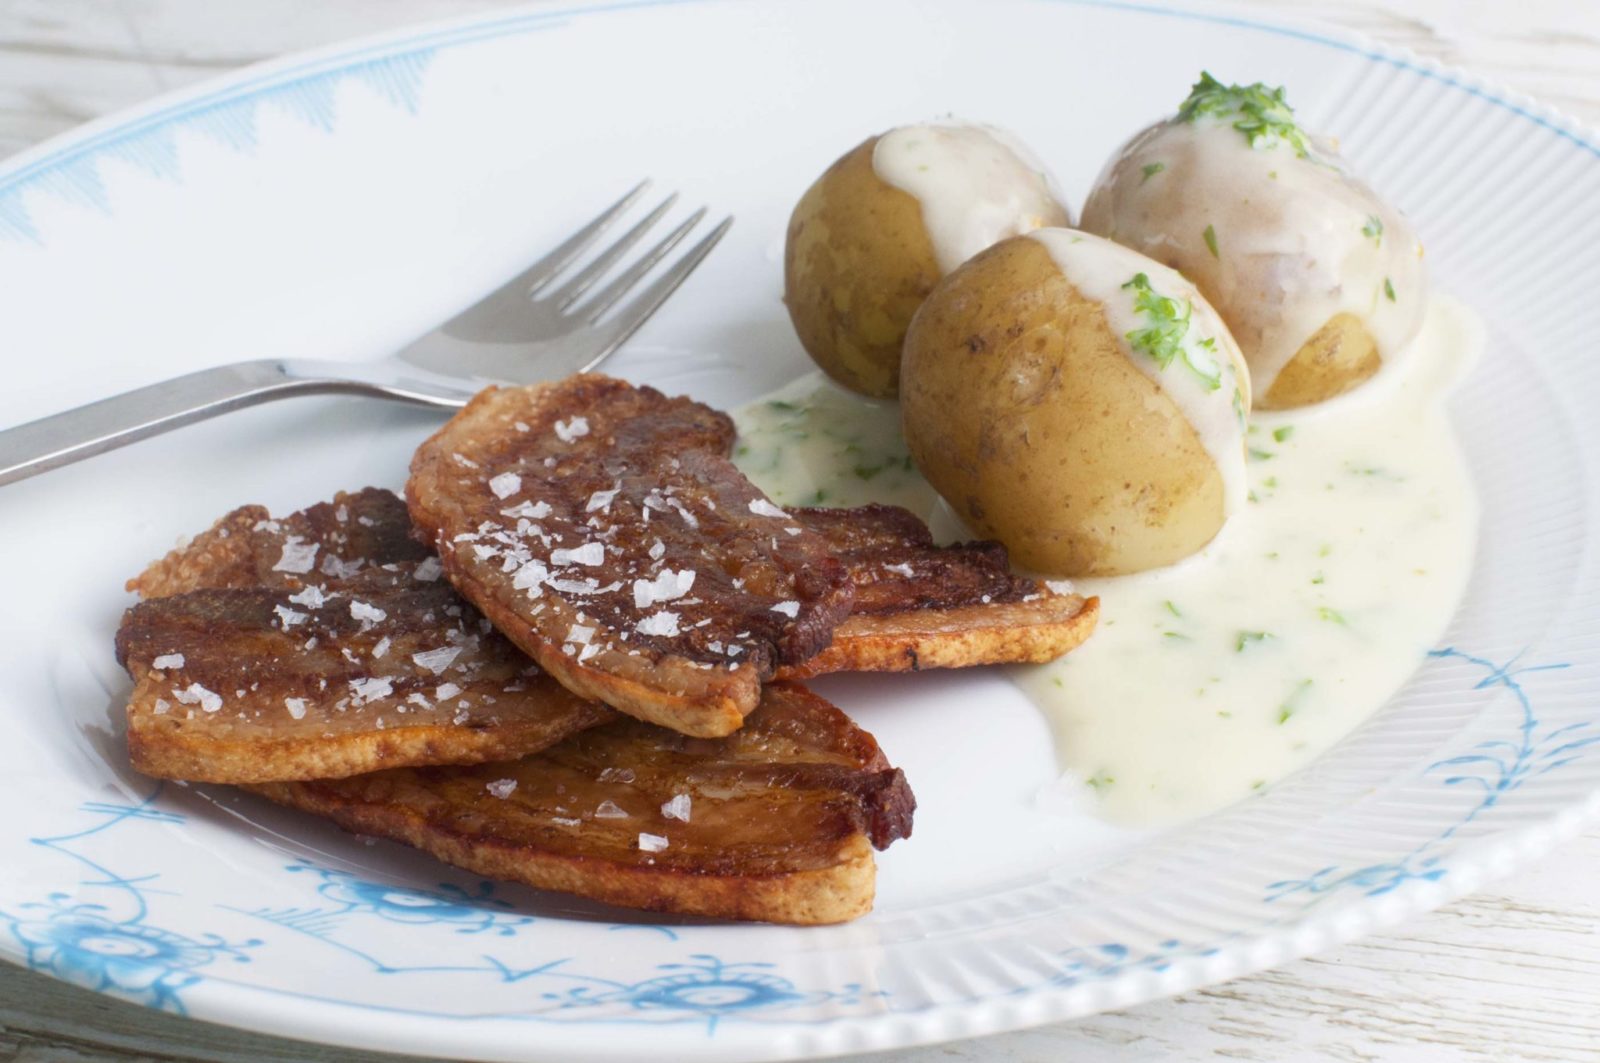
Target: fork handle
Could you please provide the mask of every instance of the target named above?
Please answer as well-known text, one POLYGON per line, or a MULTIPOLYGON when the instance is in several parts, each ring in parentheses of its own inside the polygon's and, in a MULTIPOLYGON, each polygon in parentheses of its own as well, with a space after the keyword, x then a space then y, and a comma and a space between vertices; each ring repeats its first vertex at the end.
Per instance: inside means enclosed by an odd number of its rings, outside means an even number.
POLYGON ((317 374, 303 376, 292 371, 291 364, 280 360, 255 360, 205 369, 95 402, 0 432, 0 486, 87 458, 160 433, 247 406, 298 395, 371 391, 369 384, 317 374))

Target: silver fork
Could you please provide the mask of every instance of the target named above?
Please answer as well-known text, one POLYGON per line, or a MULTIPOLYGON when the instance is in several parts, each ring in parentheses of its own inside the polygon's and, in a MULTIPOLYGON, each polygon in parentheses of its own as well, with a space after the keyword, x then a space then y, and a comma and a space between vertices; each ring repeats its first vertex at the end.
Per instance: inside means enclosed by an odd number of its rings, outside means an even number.
POLYGON ((728 216, 625 305, 608 314, 706 216, 700 208, 586 300, 580 301, 670 209, 678 197, 672 194, 582 268, 556 286, 581 255, 634 206, 650 185, 647 180, 505 285, 392 356, 371 362, 353 363, 281 359, 247 361, 197 371, 0 432, 0 486, 200 420, 267 401, 303 395, 339 393, 365 395, 446 408, 461 408, 481 387, 493 382, 526 384, 555 379, 592 368, 609 355, 661 305, 711 251, 733 222, 728 216))

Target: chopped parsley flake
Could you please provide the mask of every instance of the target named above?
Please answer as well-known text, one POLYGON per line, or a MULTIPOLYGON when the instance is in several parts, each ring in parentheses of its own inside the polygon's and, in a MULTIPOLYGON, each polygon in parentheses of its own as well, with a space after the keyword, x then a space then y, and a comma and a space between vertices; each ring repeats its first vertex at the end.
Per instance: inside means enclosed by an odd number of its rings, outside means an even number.
POLYGON ((1270 633, 1263 631, 1239 631, 1235 641, 1235 653, 1242 653, 1248 645, 1264 641, 1273 637, 1270 633))
POLYGON ((1389 301, 1393 302, 1397 301, 1395 289, 1390 278, 1386 277, 1384 281, 1384 291, 1385 295, 1389 301))
POLYGON ((1208 224, 1203 233, 1203 237, 1207 247, 1214 259, 1215 258, 1220 259, 1216 234, 1213 225, 1208 224))
POLYGON ((1284 87, 1270 89, 1260 82, 1247 86, 1223 84, 1204 71, 1178 112, 1177 120, 1193 123, 1201 117, 1210 117, 1225 121, 1232 118, 1232 127, 1243 135, 1252 147, 1272 148, 1281 143, 1287 143, 1301 159, 1310 157, 1310 140, 1294 121, 1294 112, 1286 101, 1284 87))
POLYGON ((1375 215, 1371 215, 1361 230, 1364 235, 1374 240, 1375 244, 1380 247, 1384 228, 1381 218, 1375 215))
POLYGON ((1318 615, 1321 620, 1338 624, 1342 626, 1347 626, 1347 621, 1340 612, 1330 607, 1323 606, 1318 608, 1318 615))
POLYGON ((1192 304, 1186 299, 1180 301, 1154 291, 1147 274, 1140 272, 1121 287, 1135 291, 1134 310, 1145 317, 1148 327, 1127 332, 1126 338, 1134 350, 1149 355, 1161 370, 1165 370, 1181 355, 1184 363, 1211 391, 1221 387, 1221 366, 1212 353, 1216 342, 1211 338, 1185 343, 1191 322, 1192 304))
POLYGON ((1164 606, 1171 615, 1181 618, 1183 614, 1181 612, 1172 601, 1168 600, 1164 602, 1164 606))
POLYGON ((1144 165, 1141 169, 1142 175, 1141 184, 1165 170, 1165 164, 1160 162, 1155 162, 1144 165))
POLYGON ((1272 434, 1273 438, 1276 442, 1282 443, 1291 438, 1294 432, 1294 427, 1289 425, 1285 425, 1274 430, 1272 434))
POLYGON ((1279 725, 1285 724, 1298 710, 1305 695, 1313 684, 1313 679, 1307 678, 1299 683, 1280 706, 1277 721, 1279 725))

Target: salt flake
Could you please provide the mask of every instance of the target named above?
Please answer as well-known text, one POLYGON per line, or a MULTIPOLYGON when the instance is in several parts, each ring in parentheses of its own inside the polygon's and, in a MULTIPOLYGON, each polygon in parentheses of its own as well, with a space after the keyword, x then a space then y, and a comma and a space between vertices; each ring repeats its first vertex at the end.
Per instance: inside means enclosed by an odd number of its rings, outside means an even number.
POLYGON ((578 415, 565 422, 557 420, 554 425, 555 433, 563 443, 572 443, 577 439, 589 434, 590 429, 586 418, 578 415))
POLYGON ((317 543, 306 543, 300 536, 290 536, 285 542, 279 561, 273 566, 273 570, 299 574, 304 574, 312 570, 319 547, 317 543))
POLYGON ((662 610, 637 622, 634 629, 640 634, 670 637, 679 634, 679 614, 674 612, 662 610))
POLYGON ((691 796, 686 793, 679 793, 661 806, 661 813, 665 818, 678 820, 684 822, 689 822, 691 815, 691 796))
POLYGON ((488 486, 498 499, 505 499, 517 493, 521 488, 521 478, 516 472, 506 472, 498 475, 489 480, 488 486))

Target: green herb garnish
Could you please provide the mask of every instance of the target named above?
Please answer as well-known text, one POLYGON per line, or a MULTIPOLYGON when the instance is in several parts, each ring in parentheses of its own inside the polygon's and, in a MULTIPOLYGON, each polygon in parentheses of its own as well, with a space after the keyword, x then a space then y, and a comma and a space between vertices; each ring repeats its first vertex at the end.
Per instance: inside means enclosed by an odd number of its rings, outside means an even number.
POLYGON ((1277 721, 1279 725, 1286 723, 1297 711, 1306 693, 1313 684, 1313 680, 1308 678, 1300 682, 1280 706, 1277 721))
POLYGON ((1284 442, 1291 438, 1294 432, 1294 426, 1286 425, 1275 429, 1272 434, 1274 440, 1280 443, 1284 442))
POLYGON ((1340 612, 1330 607, 1323 606, 1318 608, 1318 615, 1321 620, 1338 624, 1342 626, 1347 626, 1347 621, 1340 612))
POLYGON ((1141 169, 1143 177, 1142 176, 1141 184, 1147 181, 1152 177, 1164 171, 1165 167, 1164 163, 1159 162, 1155 162, 1144 165, 1141 169))
POLYGON ((1273 637, 1270 633, 1262 631, 1239 631, 1235 641, 1235 653, 1242 653, 1248 645, 1266 640, 1273 637))
POLYGON ((1115 784, 1115 779, 1104 772, 1101 772, 1087 780, 1087 785, 1098 793, 1115 784))
POLYGON ((1203 237, 1207 247, 1214 258, 1220 259, 1216 234, 1213 225, 1208 224, 1203 233, 1203 237))
POLYGON ((1186 299, 1181 301, 1162 295, 1153 288, 1146 273, 1140 272, 1121 287, 1135 291, 1134 309, 1148 321, 1148 327, 1127 332, 1126 338, 1134 350, 1149 355, 1164 372, 1180 354, 1185 365, 1199 377, 1210 391, 1221 387, 1221 366, 1212 354, 1215 347, 1215 339, 1207 338, 1186 344, 1192 313, 1192 304, 1186 299))
POLYGON ((1382 219, 1375 215, 1371 215, 1361 230, 1364 235, 1374 240, 1375 244, 1380 247, 1384 228, 1382 219))
POLYGON ((1389 301, 1396 302, 1396 293, 1390 278, 1386 277, 1384 283, 1384 292, 1389 301))
POLYGON ((1294 121, 1294 113, 1286 101, 1284 88, 1271 89, 1259 82, 1248 86, 1224 85, 1204 71, 1177 113, 1178 120, 1193 123, 1203 116, 1222 120, 1233 119, 1231 127, 1243 134, 1252 147, 1274 147, 1280 142, 1288 144, 1301 159, 1310 157, 1310 140, 1294 121))
POLYGON ((1252 447, 1247 450, 1248 455, 1251 459, 1260 461, 1269 460, 1276 456, 1271 452, 1260 448, 1252 447))
POLYGON ((1172 601, 1168 600, 1164 602, 1164 606, 1171 615, 1181 618, 1183 614, 1181 612, 1172 601))
POLYGON ((769 400, 766 405, 772 409, 782 412, 799 412, 801 407, 793 403, 781 400, 769 400))

